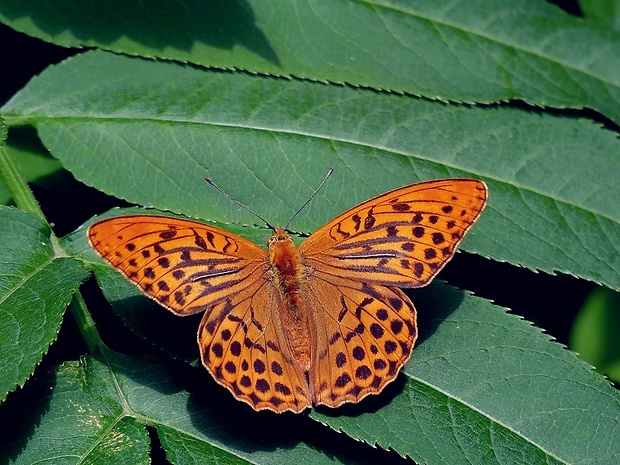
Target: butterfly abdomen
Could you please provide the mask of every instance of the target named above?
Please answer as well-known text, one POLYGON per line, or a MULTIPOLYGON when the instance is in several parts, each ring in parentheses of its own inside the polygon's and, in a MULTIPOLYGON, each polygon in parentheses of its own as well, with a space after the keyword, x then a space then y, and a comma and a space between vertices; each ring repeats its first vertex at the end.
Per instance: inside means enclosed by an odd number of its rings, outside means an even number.
POLYGON ((279 290, 284 303, 284 313, 280 315, 283 327, 287 328, 287 341, 295 359, 303 371, 308 371, 310 367, 310 337, 308 323, 308 316, 303 312, 300 293, 302 280, 304 279, 300 254, 290 236, 281 228, 277 228, 269 242, 269 253, 275 287, 279 290))

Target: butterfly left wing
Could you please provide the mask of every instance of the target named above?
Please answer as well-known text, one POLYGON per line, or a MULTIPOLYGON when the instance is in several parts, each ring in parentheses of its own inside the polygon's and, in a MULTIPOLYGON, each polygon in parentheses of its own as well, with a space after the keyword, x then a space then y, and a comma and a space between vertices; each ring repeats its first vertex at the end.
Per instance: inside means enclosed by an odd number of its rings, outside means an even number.
POLYGON ((88 228, 88 238, 95 251, 141 290, 147 296, 177 315, 188 315, 199 312, 245 287, 247 278, 253 275, 257 268, 265 264, 267 259, 266 252, 254 243, 233 234, 211 226, 193 221, 154 215, 129 215, 100 220, 88 228))
POLYGON ((357 402, 368 395, 378 393, 390 382, 394 380, 402 367, 410 357, 417 337, 416 311, 409 298, 398 288, 360 282, 341 277, 329 276, 314 269, 314 275, 302 285, 302 293, 314 332, 315 345, 309 375, 313 403, 336 407, 346 402, 357 402))
POLYGON ((487 187, 483 182, 471 179, 447 179, 419 183, 399 188, 364 202, 340 215, 321 228, 302 243, 299 250, 310 267, 317 268, 332 276, 346 276, 350 279, 404 287, 421 287, 428 283, 454 255, 457 246, 480 215, 487 201, 487 187))

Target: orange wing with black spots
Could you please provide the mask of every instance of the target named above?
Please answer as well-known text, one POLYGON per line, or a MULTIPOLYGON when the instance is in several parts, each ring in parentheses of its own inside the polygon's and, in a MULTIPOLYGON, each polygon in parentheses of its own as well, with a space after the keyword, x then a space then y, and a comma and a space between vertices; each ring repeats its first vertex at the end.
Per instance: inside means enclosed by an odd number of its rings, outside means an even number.
POLYGON ((328 282, 316 277, 305 292, 313 323, 317 329, 316 347, 309 375, 313 403, 336 407, 346 402, 357 402, 370 394, 376 394, 397 376, 400 369, 410 357, 417 336, 416 311, 410 300, 400 289, 396 288, 331 277, 328 282))
POLYGON ((368 395, 379 392, 394 379, 411 354, 417 336, 416 311, 409 298, 395 286, 416 288, 428 284, 454 255, 457 246, 482 212, 487 200, 487 188, 483 182, 467 179, 447 179, 421 183, 399 188, 362 203, 335 218, 309 237, 299 248, 308 278, 303 294, 317 332, 310 380, 314 403, 335 407, 345 402, 356 402, 368 395))
POLYGON ((256 279, 247 281, 244 291, 232 295, 207 310, 198 330, 198 340, 203 363, 217 382, 223 385, 237 398, 249 404, 256 410, 268 409, 276 412, 289 411, 300 412, 311 405, 311 397, 305 374, 296 362, 288 344, 280 316, 283 311, 283 302, 276 288, 261 274, 257 273, 256 279))
POLYGON ((138 215, 111 218, 95 223, 87 230, 90 242, 95 251, 148 296, 179 316, 205 311, 197 336, 202 362, 218 383, 226 387, 236 398, 259 410, 299 412, 312 405, 338 406, 345 402, 357 402, 369 394, 377 394, 394 379, 411 354, 417 336, 416 311, 408 297, 398 287, 418 287, 428 284, 454 254, 457 246, 482 212, 487 199, 487 188, 480 180, 446 179, 402 187, 367 201, 338 216, 308 238, 298 250, 283 228, 276 228, 269 242, 269 252, 238 236, 198 222, 160 216, 138 215))
POLYGON ((227 297, 243 290, 247 284, 246 280, 256 276, 257 270, 264 270, 266 252, 255 244, 234 234, 197 222, 161 216, 147 215, 131 215, 106 219, 93 224, 88 230, 88 238, 95 251, 141 290, 147 296, 177 315, 184 316, 200 312, 227 297))
POLYGON ((324 273, 346 277, 353 280, 366 281, 402 287, 421 287, 428 283, 454 255, 457 246, 481 214, 487 199, 487 187, 482 181, 468 179, 446 179, 420 183, 396 189, 357 205, 334 219, 314 233, 300 246, 300 253, 311 262, 311 266, 324 273))

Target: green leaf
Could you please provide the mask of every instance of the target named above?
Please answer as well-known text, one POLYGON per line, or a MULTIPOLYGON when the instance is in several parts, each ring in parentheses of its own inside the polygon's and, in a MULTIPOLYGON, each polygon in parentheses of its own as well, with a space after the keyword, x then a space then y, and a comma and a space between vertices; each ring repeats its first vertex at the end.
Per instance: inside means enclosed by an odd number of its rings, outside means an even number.
POLYGON ((355 415, 343 415, 347 410, 312 412, 312 417, 359 440, 393 449, 403 456, 410 456, 419 463, 438 464, 474 463, 495 464, 513 463, 526 464, 569 464, 582 463, 615 464, 620 461, 620 431, 617 422, 620 417, 620 393, 571 353, 525 321, 485 301, 444 285, 433 285, 413 293, 413 299, 419 312, 420 339, 412 357, 405 367, 401 393, 383 406, 383 394, 377 399, 378 409, 355 410, 355 415))
POLYGON ((602 25, 618 32, 620 32, 620 0, 579 0, 579 5, 585 17, 589 20, 602 25))
POLYGON ((620 36, 582 21, 543 1, 515 0, 438 2, 434 0, 319 1, 315 0, 246 0, 242 2, 216 1, 192 3, 191 8, 181 2, 161 0, 138 4, 115 0, 104 2, 64 0, 51 3, 38 0, 5 0, 0 6, 0 20, 15 29, 60 45, 76 47, 89 46, 149 57, 157 57, 215 67, 298 77, 401 91, 441 100, 488 102, 519 99, 541 106, 593 108, 619 122, 620 77, 620 55, 612 52, 620 47, 620 36))
POLYGON ((7 207, 0 207, 0 235, 2 242, 0 249, 0 355, 0 401, 4 400, 9 392, 22 385, 30 376, 50 345, 56 338, 64 312, 78 286, 87 277, 87 272, 79 261, 72 258, 60 257, 52 244, 49 227, 32 214, 7 207))
POLYGON ((580 355, 582 359, 596 367, 599 372, 607 375, 616 382, 620 382, 620 341, 617 336, 617 332, 620 327, 620 294, 603 288, 599 288, 592 292, 583 305, 575 320, 571 331, 569 347, 580 355))
POLYGON ((331 166, 336 173, 292 227, 302 232, 314 231, 329 219, 361 201, 392 188, 422 180, 445 177, 474 177, 486 180, 490 191, 489 206, 463 244, 463 249, 496 259, 551 273, 561 271, 620 289, 620 185, 620 148, 614 134, 583 120, 506 108, 452 106, 404 96, 309 82, 277 80, 241 74, 206 71, 176 64, 154 62, 97 52, 76 57, 45 71, 3 107, 7 119, 35 124, 46 147, 81 181, 131 202, 209 220, 247 225, 258 221, 203 182, 207 174, 228 192, 275 224, 284 224, 314 189, 331 166))
MULTIPOLYGON (((87 357, 78 362, 66 362, 54 373, 30 385, 31 402, 14 420, 14 429, 28 428, 36 420, 36 426, 27 439, 11 443, 4 451, 17 464, 43 463, 65 456, 66 463, 127 464, 148 463, 149 440, 145 427, 146 423, 156 430, 169 460, 173 463, 279 464, 294 463, 331 464, 334 460, 327 442, 323 442, 323 451, 317 450, 316 439, 325 441, 324 434, 304 416, 267 414, 255 414, 245 405, 237 402, 229 396, 220 399, 214 383, 192 370, 191 375, 145 357, 134 358, 109 353, 102 359, 87 357), (306 430, 307 438, 297 433, 306 430)), ((342 464, 362 459, 354 443, 348 452, 338 452, 342 464)), ((378 455, 371 452, 370 457, 378 455)))

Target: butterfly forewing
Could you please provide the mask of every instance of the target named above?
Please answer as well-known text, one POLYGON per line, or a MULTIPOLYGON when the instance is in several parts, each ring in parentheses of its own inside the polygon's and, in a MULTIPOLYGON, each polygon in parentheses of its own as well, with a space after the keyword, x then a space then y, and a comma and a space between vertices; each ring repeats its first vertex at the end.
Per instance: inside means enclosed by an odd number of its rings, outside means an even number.
POLYGON ((467 179, 448 179, 415 184, 394 190, 362 203, 335 218, 309 237, 300 247, 300 253, 316 268, 320 268, 323 273, 338 276, 346 276, 350 279, 406 287, 419 287, 428 283, 454 255, 456 247, 479 216, 486 203, 487 195, 486 185, 480 181, 467 179))
POLYGON ((89 241, 98 254, 140 288, 143 293, 178 315, 187 315, 205 310, 209 306, 246 286, 245 279, 254 274, 257 267, 265 264, 266 252, 255 244, 231 233, 196 222, 166 217, 146 215, 133 215, 106 219, 93 224, 88 231, 89 241))

